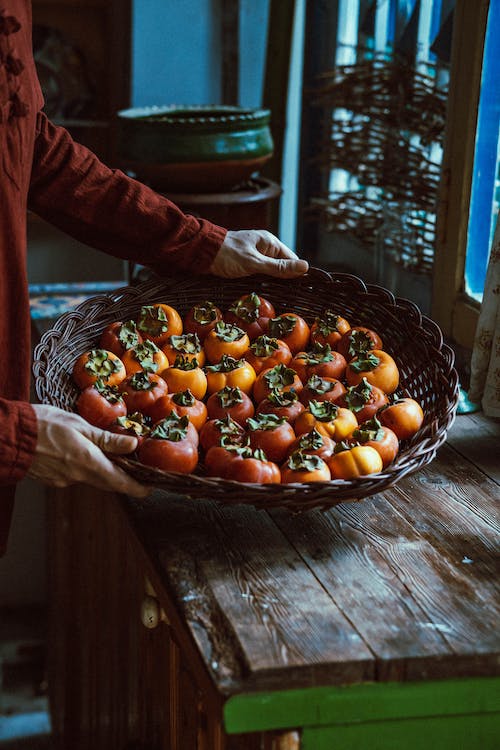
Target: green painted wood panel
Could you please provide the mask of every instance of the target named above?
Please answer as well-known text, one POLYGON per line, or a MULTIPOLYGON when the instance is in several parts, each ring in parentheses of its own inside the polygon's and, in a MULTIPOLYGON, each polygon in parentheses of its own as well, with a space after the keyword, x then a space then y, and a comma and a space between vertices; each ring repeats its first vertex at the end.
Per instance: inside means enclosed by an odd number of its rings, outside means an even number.
POLYGON ((483 715, 435 717, 358 724, 340 725, 333 727, 312 728, 304 730, 301 740, 301 750, 497 750, 500 746, 500 716, 493 714, 483 715))
POLYGON ((464 715, 478 716, 488 714, 500 714, 500 679, 494 677, 411 683, 365 683, 356 685, 319 687, 300 690, 278 691, 266 693, 242 694, 229 698, 224 707, 224 721, 227 733, 238 733, 295 727, 316 727, 386 721, 416 719, 420 717, 444 717, 464 715))

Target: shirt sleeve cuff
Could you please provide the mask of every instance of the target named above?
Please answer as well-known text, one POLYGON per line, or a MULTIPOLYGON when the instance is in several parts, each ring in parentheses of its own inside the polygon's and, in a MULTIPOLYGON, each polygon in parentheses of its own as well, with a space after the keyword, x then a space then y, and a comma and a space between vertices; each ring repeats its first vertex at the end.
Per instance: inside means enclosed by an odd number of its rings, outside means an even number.
POLYGON ((15 484, 23 478, 27 472, 32 462, 36 446, 38 433, 36 416, 31 404, 24 402, 14 402, 14 412, 12 416, 14 421, 15 446, 13 452, 13 458, 9 480, 9 483, 15 484))
POLYGON ((167 276, 172 273, 172 269, 199 274, 208 274, 213 261, 224 241, 228 230, 203 219, 193 219, 193 234, 184 241, 182 245, 174 250, 167 247, 158 251, 159 260, 152 263, 146 263, 150 268, 160 275, 167 276))

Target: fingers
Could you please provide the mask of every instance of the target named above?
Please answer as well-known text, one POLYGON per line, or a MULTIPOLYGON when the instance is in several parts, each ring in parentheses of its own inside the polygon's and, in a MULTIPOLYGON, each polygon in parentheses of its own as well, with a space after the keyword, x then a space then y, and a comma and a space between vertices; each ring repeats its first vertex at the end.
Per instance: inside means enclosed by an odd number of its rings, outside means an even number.
POLYGON ((309 266, 306 261, 296 257, 293 259, 264 257, 259 262, 256 271, 275 277, 284 278, 293 278, 298 277, 307 272, 309 266))
POLYGON ((299 259, 295 252, 289 248, 270 232, 266 230, 241 230, 228 232, 224 242, 211 265, 210 272, 217 276, 228 278, 235 278, 260 273, 283 278, 293 278, 302 275, 307 272, 309 266, 305 260, 299 259))
POLYGON ((259 251, 265 255, 276 258, 282 258, 294 260, 299 259, 296 253, 270 232, 262 231, 256 243, 256 246, 259 251))
POLYGON ((32 405, 37 416, 38 436, 36 450, 28 476, 41 481, 50 486, 63 487, 82 482, 104 490, 125 493, 137 498, 144 498, 151 492, 150 488, 140 484, 109 459, 104 452, 118 454, 127 454, 135 449, 137 442, 135 437, 114 434, 92 426, 78 415, 45 405, 32 405))
POLYGON ((126 494, 139 499, 144 499, 150 494, 151 488, 141 484, 135 480, 128 474, 101 453, 96 469, 95 477, 92 482, 88 482, 101 489, 126 494))
POLYGON ((116 454, 126 454, 131 453, 137 448, 137 438, 126 435, 120 435, 96 428, 90 431, 87 437, 104 452, 116 454))
POLYGON ((98 448, 86 440, 87 446, 83 444, 80 451, 84 464, 75 463, 57 457, 35 456, 27 475, 32 478, 52 487, 63 488, 79 483, 84 483, 102 490, 124 493, 140 499, 145 498, 152 490, 148 487, 140 484, 120 468, 114 465, 98 448))
POLYGON ((259 272, 277 277, 286 278, 293 278, 302 275, 307 272, 309 265, 305 260, 299 259, 297 254, 270 232, 262 231, 256 243, 256 248, 262 255, 259 265, 259 272))
POLYGON ((63 418, 68 428, 73 428, 90 440, 103 451, 110 453, 121 454, 125 454, 133 452, 137 446, 137 439, 133 436, 116 434, 99 428, 92 425, 77 414, 63 412, 64 416, 63 418))
POLYGON ((104 453, 109 453, 117 455, 130 453, 134 451, 137 445, 137 438, 132 436, 118 435, 102 430, 96 429, 93 443, 101 452, 96 456, 98 463, 98 472, 94 481, 102 482, 101 476, 105 476, 105 482, 99 486, 103 489, 109 489, 130 495, 137 498, 146 498, 152 489, 139 483, 123 470, 115 465, 104 453))

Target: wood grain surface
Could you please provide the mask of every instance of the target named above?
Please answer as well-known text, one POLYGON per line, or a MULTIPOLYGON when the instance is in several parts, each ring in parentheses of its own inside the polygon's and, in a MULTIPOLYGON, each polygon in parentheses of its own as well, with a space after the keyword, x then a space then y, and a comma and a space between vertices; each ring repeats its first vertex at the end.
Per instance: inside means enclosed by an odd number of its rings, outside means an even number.
POLYGON ((158 492, 141 511, 132 512, 132 522, 155 559, 221 693, 312 685, 353 683, 368 680, 412 680, 498 674, 500 646, 499 545, 499 510, 498 457, 500 453, 500 425, 479 415, 458 416, 449 440, 433 463, 380 495, 331 509, 293 515, 277 509, 269 513, 242 506, 227 508, 208 501, 190 500, 158 492))

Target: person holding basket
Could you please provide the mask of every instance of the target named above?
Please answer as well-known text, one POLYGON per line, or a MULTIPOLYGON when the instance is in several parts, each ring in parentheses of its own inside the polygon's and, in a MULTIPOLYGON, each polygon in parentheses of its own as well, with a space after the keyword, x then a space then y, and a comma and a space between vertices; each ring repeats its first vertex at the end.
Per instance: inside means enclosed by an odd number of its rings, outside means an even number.
POLYGON ((149 491, 111 462, 104 452, 124 454, 135 450, 135 437, 114 434, 90 425, 77 415, 49 406, 29 403, 31 345, 26 250, 26 220, 27 208, 82 242, 114 256, 146 265, 162 276, 177 271, 233 278, 259 273, 288 279, 305 274, 309 265, 271 233, 263 230, 232 231, 183 213, 174 203, 118 170, 108 168, 90 151, 74 141, 66 130, 53 124, 43 112, 43 98, 32 53, 31 3, 26 0, 0 0, 0 344, 3 355, 0 366, 0 555, 5 545, 16 484, 26 475, 58 488, 80 481, 107 490, 126 493, 137 498, 145 497, 149 491))

